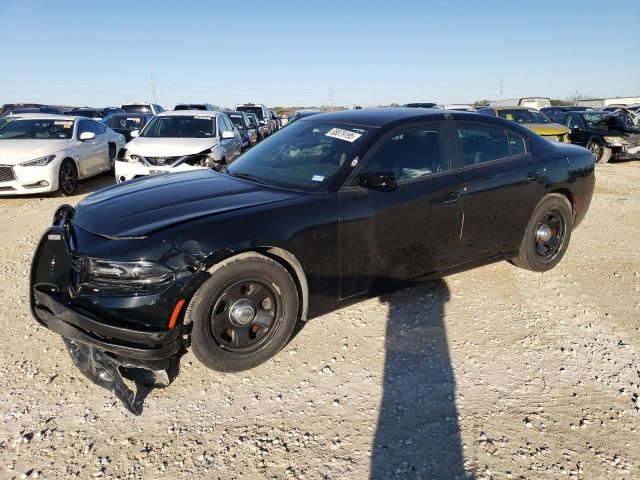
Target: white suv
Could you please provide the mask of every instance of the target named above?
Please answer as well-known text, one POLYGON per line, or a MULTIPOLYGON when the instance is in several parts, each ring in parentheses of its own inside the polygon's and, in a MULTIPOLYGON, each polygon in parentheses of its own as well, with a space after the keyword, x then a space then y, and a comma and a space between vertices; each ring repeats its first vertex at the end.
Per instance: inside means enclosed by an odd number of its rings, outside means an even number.
POLYGON ((242 147, 242 138, 230 119, 222 112, 210 111, 182 110, 164 112, 153 117, 140 132, 136 131, 131 132, 132 139, 122 151, 115 163, 115 174, 117 183, 144 176, 186 171, 211 167, 217 164, 229 164, 240 155, 242 147))

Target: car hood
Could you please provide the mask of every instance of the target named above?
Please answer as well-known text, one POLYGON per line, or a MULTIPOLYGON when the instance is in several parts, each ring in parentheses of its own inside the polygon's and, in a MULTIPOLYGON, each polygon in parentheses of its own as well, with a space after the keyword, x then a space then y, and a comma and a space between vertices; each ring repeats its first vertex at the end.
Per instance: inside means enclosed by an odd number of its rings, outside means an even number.
POLYGON ((553 123, 549 124, 520 124, 523 126, 531 130, 539 135, 547 136, 550 135, 561 135, 566 134, 570 132, 569 128, 559 124, 553 123))
POLYGON ((95 234, 108 237, 141 237, 175 224, 207 216, 284 200, 303 195, 302 193, 269 187, 221 174, 209 169, 142 178, 115 185, 91 194, 78 204, 73 223, 82 229, 95 234))
POLYGON ((179 156, 196 154, 204 151, 212 147, 218 143, 218 137, 206 138, 160 138, 138 137, 130 141, 126 146, 127 151, 133 154, 152 157, 161 156, 171 157, 172 156, 179 156))
POLYGON ((64 148, 68 145, 69 140, 64 140, 60 139, 54 140, 34 140, 24 139, 22 140, 0 140, 0 164, 9 165, 15 165, 23 161, 29 160, 52 154, 64 148))

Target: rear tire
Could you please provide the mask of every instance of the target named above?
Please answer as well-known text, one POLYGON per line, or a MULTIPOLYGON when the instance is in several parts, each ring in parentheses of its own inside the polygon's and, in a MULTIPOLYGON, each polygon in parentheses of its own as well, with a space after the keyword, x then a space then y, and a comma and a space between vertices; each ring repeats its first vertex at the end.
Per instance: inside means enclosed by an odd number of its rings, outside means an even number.
POLYGON ((288 271, 276 261, 255 252, 248 252, 229 258, 216 265, 210 270, 211 276, 194 295, 185 314, 185 323, 192 323, 191 339, 194 355, 206 366, 214 370, 227 372, 240 371, 252 368, 264 362, 281 350, 291 337, 298 319, 298 294, 296 285, 288 271))
POLYGON ((76 191, 78 183, 78 172, 74 161, 67 158, 60 165, 58 177, 58 190, 62 195, 67 196, 72 195, 76 191))
POLYGON ((573 223, 573 213, 571 205, 565 196, 558 194, 549 194, 544 197, 536 207, 531 217, 521 244, 519 255, 511 260, 515 266, 529 270, 539 272, 548 271, 557 265, 563 257, 568 247, 571 236, 573 223))
POLYGON ((587 147, 593 154, 595 158, 596 163, 603 164, 608 162, 612 156, 612 152, 611 148, 607 147, 601 140, 595 138, 588 141, 587 147))

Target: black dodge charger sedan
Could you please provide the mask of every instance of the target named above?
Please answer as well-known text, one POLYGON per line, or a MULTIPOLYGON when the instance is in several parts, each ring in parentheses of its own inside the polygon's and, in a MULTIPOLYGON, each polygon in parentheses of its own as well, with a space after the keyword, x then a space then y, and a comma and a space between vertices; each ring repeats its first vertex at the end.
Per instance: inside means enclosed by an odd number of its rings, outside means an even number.
POLYGON ((134 411, 133 398, 119 374, 125 368, 147 369, 161 383, 167 380, 161 374, 188 346, 207 367, 225 372, 252 368, 276 354, 289 340, 296 324, 415 279, 432 278, 502 260, 533 271, 547 271, 556 265, 566 252, 573 228, 585 217, 594 189, 594 158, 589 150, 573 145, 553 144, 511 121, 471 113, 406 108, 350 111, 315 115, 299 121, 254 147, 228 167, 142 178, 110 187, 88 196, 75 207, 59 207, 33 258, 30 289, 32 313, 39 322, 63 336, 75 364, 92 380, 116 393, 134 411))

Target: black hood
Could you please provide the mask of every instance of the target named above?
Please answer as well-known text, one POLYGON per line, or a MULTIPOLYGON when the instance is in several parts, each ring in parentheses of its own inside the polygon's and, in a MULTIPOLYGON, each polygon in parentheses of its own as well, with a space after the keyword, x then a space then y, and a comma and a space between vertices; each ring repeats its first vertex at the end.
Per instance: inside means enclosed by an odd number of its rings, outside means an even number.
POLYGON ((115 185, 91 194, 78 204, 74 220, 74 224, 86 231, 99 235, 111 237, 133 237, 144 236, 174 224, 214 214, 285 200, 303 195, 300 193, 268 187, 218 173, 212 170, 203 169, 185 173, 168 174, 143 178, 115 185))

